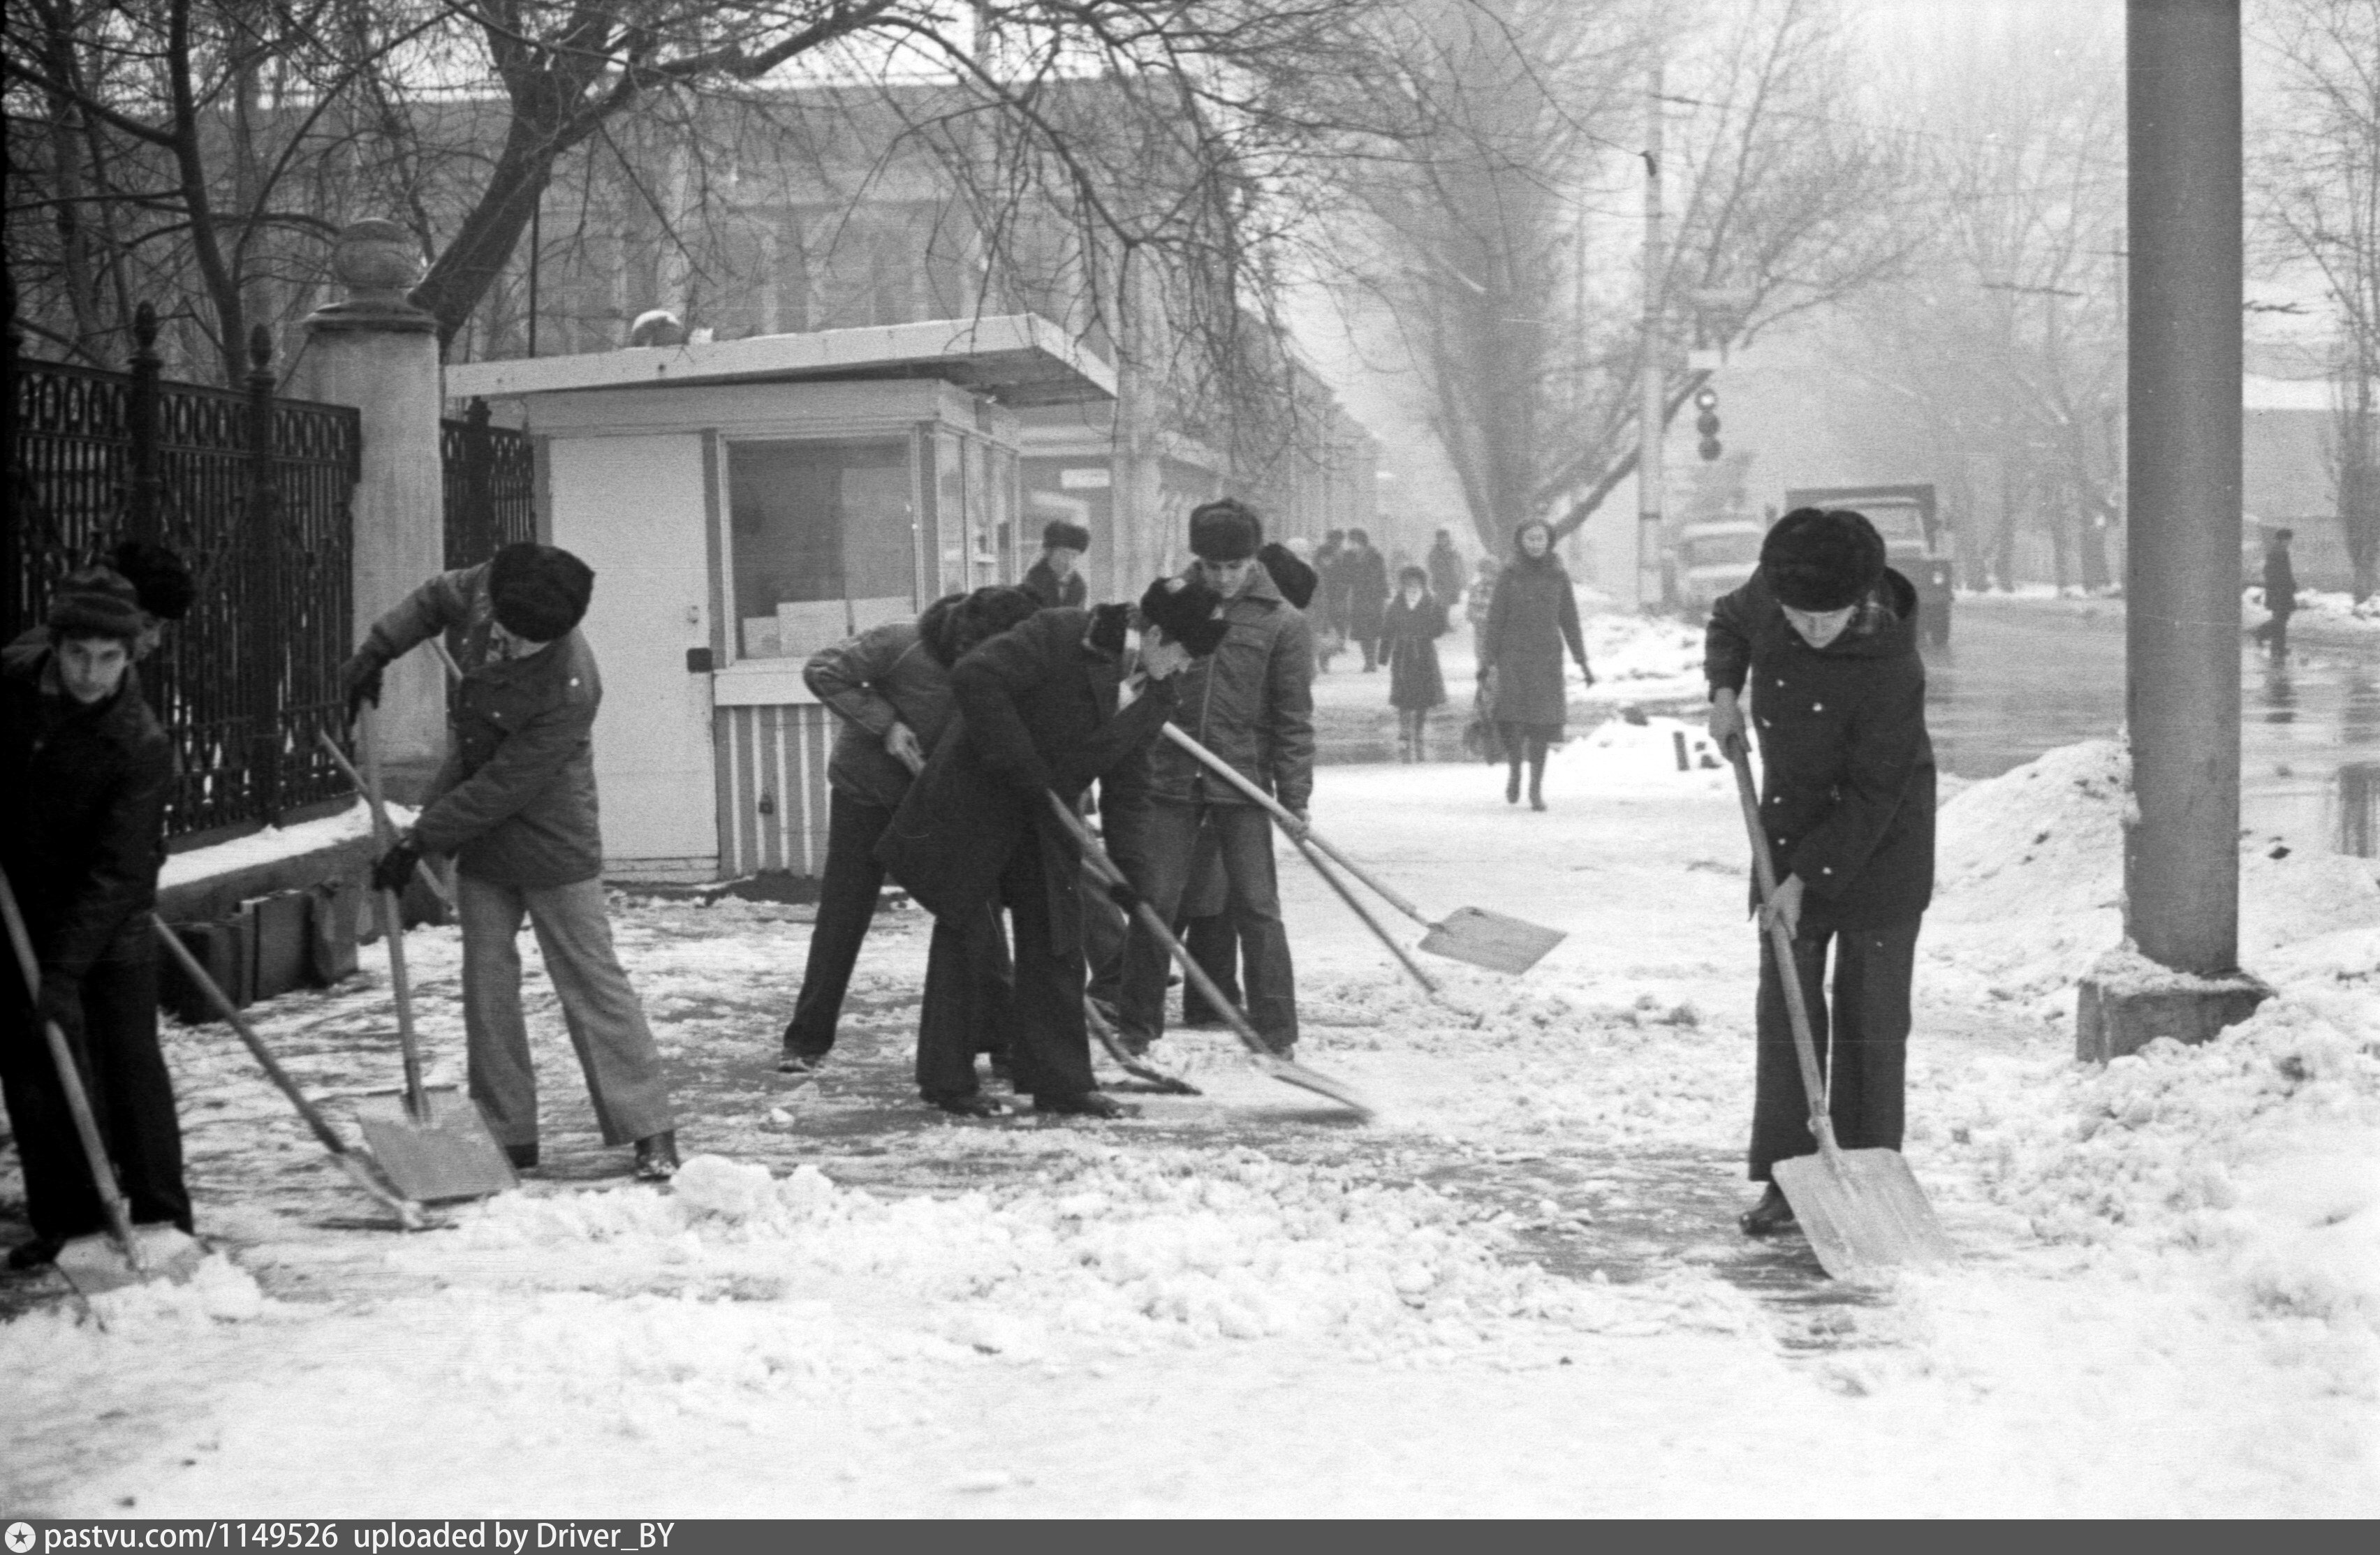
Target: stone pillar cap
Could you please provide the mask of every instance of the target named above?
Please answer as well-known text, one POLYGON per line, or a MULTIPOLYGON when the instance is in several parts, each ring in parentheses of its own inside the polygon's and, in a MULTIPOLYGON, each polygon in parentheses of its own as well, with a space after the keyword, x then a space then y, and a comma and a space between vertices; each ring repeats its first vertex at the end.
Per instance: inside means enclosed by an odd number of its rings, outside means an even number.
POLYGON ((410 231, 395 221, 374 218, 355 222, 342 230, 332 249, 332 273, 346 289, 346 298, 314 310, 304 322, 309 331, 373 331, 402 334, 435 332, 437 318, 411 302, 407 295, 425 271, 419 248, 410 231))

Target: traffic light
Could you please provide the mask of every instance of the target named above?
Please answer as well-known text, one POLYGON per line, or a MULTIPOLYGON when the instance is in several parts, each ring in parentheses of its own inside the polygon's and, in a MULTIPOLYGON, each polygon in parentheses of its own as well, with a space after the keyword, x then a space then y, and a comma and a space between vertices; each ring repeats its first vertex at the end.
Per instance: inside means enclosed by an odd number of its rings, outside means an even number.
POLYGON ((1694 395, 1694 402, 1699 411, 1695 425, 1701 439, 1698 452, 1704 461, 1717 461, 1721 456, 1722 448, 1718 437, 1721 423, 1716 410, 1718 395, 1714 388, 1705 386, 1694 395))

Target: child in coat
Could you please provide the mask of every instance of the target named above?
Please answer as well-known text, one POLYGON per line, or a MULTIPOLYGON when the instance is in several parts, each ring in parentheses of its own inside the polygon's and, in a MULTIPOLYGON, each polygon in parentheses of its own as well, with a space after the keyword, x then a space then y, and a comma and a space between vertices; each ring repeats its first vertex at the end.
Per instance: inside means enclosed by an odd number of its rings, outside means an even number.
POLYGON ((1389 603, 1382 619, 1381 650, 1390 669, 1390 700, 1400 715, 1400 761, 1416 762, 1424 759, 1426 720, 1430 710, 1447 701, 1435 640, 1449 630, 1448 607, 1430 591, 1427 572, 1417 565, 1401 569, 1398 593, 1389 603))

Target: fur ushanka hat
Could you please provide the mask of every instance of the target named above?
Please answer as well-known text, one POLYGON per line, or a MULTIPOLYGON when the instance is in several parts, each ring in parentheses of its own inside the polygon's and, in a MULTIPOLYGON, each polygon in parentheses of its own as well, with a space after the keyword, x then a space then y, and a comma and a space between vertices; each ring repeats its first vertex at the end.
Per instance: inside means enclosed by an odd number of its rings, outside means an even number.
POLYGON ((1138 601, 1141 617, 1199 658, 1212 653, 1228 632, 1228 625, 1218 613, 1224 601, 1215 590, 1193 579, 1171 576, 1154 580, 1138 601))
POLYGON ((1045 527, 1042 536, 1042 545, 1045 550, 1066 549, 1080 553, 1086 552, 1090 548, 1091 537, 1087 528, 1065 520, 1050 520, 1045 527))
POLYGON ((1761 547, 1760 566, 1773 594, 1785 606, 1809 612, 1831 612, 1855 605, 1878 583, 1886 565, 1886 545, 1869 520, 1855 511, 1803 508, 1788 513, 1770 528, 1761 547))
POLYGON ((565 635, 578 625, 589 606, 595 573, 567 550, 524 541, 500 548, 491 565, 487 584, 492 611, 498 622, 509 631, 528 641, 548 642, 565 635))

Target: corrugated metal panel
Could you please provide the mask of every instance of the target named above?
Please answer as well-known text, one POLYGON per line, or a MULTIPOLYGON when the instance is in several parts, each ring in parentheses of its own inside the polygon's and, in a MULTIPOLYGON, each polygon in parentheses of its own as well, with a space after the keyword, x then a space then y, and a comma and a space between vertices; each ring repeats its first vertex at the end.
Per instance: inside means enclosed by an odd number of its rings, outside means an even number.
POLYGON ((814 705, 722 706, 714 714, 722 872, 733 878, 769 870, 816 878, 823 869, 828 818, 827 764, 834 718, 824 707, 814 705))

